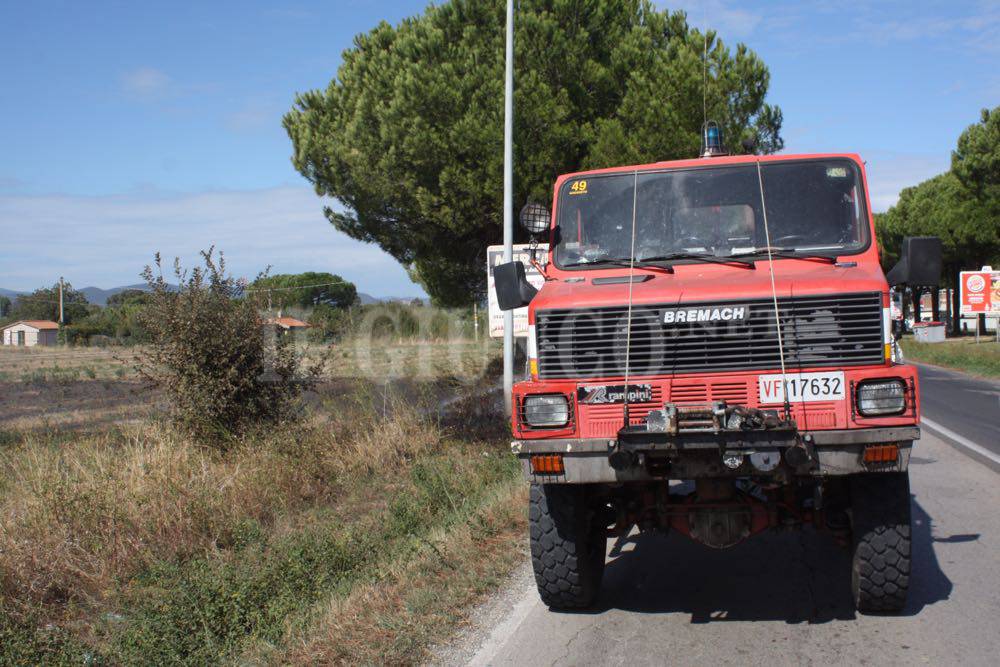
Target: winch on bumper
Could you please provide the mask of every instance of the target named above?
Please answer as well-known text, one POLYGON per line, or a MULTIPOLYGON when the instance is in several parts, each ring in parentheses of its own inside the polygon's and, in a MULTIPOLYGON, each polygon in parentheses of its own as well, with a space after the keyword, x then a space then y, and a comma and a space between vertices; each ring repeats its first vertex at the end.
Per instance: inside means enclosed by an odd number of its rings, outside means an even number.
POLYGON ((718 402, 701 406, 665 404, 663 409, 650 412, 644 423, 621 429, 615 438, 566 438, 514 440, 512 450, 521 460, 527 480, 545 483, 606 483, 712 477, 761 477, 784 483, 794 476, 848 475, 852 473, 906 471, 913 439, 919 439, 919 426, 906 426, 800 431, 793 420, 783 418, 778 410, 765 410, 718 402))

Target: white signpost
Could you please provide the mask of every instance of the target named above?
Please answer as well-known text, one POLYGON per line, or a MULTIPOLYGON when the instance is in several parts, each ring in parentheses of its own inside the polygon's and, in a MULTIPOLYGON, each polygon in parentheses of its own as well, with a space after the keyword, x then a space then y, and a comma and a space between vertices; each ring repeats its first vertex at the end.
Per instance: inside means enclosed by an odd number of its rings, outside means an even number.
MULTIPOLYGON (((493 270, 496 265, 504 263, 503 253, 504 249, 503 245, 488 246, 487 257, 489 336, 496 338, 503 338, 504 328, 504 315, 497 303, 493 270)), ((513 245, 513 261, 521 261, 525 266, 527 279, 535 288, 540 289, 544 283, 544 278, 530 262, 530 246, 526 244, 513 245)), ((526 337, 528 330, 527 306, 513 311, 513 337, 526 337)), ((535 255, 538 263, 543 266, 548 262, 548 244, 538 244, 535 255)))

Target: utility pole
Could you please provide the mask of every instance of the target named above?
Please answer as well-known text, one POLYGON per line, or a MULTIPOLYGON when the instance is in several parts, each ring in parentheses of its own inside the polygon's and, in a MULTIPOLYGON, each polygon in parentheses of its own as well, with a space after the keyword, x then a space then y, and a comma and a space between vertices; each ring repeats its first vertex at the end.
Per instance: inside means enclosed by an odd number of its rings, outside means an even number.
POLYGON ((60 342, 65 343, 63 328, 64 320, 63 294, 64 292, 64 278, 60 275, 59 284, 59 325, 57 344, 60 342))
MULTIPOLYGON (((511 262, 513 258, 512 250, 513 238, 513 153, 512 149, 513 135, 513 70, 514 48, 514 0, 507 0, 505 88, 504 167, 504 213, 503 220, 504 262, 511 262)), ((513 334, 513 310, 504 311, 503 377, 504 401, 505 412, 510 416, 513 379, 513 359, 514 355, 513 334)))

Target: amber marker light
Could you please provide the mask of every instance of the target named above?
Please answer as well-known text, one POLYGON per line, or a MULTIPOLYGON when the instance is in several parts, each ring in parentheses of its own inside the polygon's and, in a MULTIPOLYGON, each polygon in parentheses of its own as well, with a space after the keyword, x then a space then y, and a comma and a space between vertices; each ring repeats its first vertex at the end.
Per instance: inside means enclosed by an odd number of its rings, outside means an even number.
POLYGON ((561 454, 537 454, 530 457, 531 467, 533 474, 560 475, 565 473, 563 457, 561 454))
POLYGON ((868 445, 864 452, 864 459, 865 463, 888 463, 897 462, 899 453, 897 444, 885 444, 883 445, 868 445))

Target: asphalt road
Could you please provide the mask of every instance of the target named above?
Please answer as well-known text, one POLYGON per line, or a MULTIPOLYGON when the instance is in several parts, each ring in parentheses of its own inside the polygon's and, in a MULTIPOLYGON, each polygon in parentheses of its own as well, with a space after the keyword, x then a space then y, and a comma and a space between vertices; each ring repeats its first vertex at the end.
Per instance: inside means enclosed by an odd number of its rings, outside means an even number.
POLYGON ((921 408, 925 428, 929 427, 948 441, 961 446, 951 434, 956 434, 990 451, 1000 460, 1000 382, 974 378, 964 374, 934 366, 918 364, 921 393, 921 408), (942 425, 946 431, 942 432, 942 425))
MULTIPOLYGON (((506 665, 818 664, 997 664, 1000 634, 1000 475, 926 427, 911 460, 914 571, 908 606, 900 616, 857 615, 849 598, 849 554, 825 535, 811 530, 763 534, 731 550, 712 551, 677 535, 643 535, 609 546, 608 564, 598 609, 587 613, 553 613, 538 601, 529 567, 523 566, 503 593, 476 612, 475 626, 464 638, 438 655, 445 664, 506 665)), ((964 437, 997 449, 997 399, 986 386, 930 368, 922 369, 926 416, 960 430, 964 437)))

